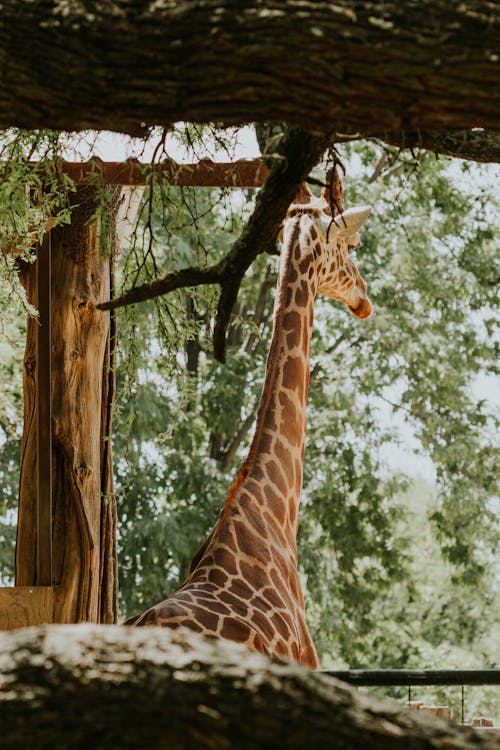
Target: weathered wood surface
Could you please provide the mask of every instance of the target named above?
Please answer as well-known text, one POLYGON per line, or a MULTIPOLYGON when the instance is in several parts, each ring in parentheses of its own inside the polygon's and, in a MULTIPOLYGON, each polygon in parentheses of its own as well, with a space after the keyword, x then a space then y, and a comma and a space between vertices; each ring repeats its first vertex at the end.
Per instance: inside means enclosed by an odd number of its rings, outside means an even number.
POLYGON ((0 630, 9 630, 53 622, 53 587, 41 587, 21 586, 19 587, 0 587, 0 630))
POLYGON ((153 165, 130 159, 124 162, 106 162, 95 158, 83 163, 62 161, 59 165, 60 171, 69 177, 77 184, 99 184, 121 186, 143 186, 150 183, 153 176, 157 180, 165 180, 172 185, 198 187, 261 187, 268 175, 268 169, 260 159, 240 160, 234 163, 214 162, 207 158, 192 164, 179 164, 172 160, 153 165))
MULTIPOLYGON (((116 513, 112 482, 110 443, 104 439, 111 429, 111 405, 113 394, 113 374, 110 368, 110 317, 97 310, 96 304, 110 297, 110 255, 99 251, 100 238, 95 221, 91 221, 98 204, 98 197, 93 187, 78 188, 74 195, 71 224, 52 229, 52 401, 53 437, 52 451, 53 477, 53 546, 54 622, 115 622, 117 601, 115 533, 116 513)), ((36 452, 36 319, 29 320, 24 365, 24 429, 21 450, 21 470, 16 561, 16 585, 33 587, 37 582, 36 549, 36 452)), ((35 266, 31 265, 20 270, 29 301, 36 306, 35 266)))
POLYGON ((0 127, 14 126, 74 130, 97 127, 143 135, 146 126, 182 120, 234 124, 265 120, 284 121, 313 132, 363 133, 396 139, 418 141, 439 132, 480 127, 498 130, 500 118, 499 54, 500 44, 500 17, 496 0, 401 2, 397 0, 338 0, 334 3, 323 0, 247 0, 238 4, 228 0, 165 0, 148 4, 138 0, 90 3, 79 0, 3 0, 0 30, 0 127))
POLYGON ((485 736, 450 722, 419 715, 396 704, 369 697, 332 678, 288 662, 274 661, 232 642, 204 639, 196 633, 155 628, 81 626, 49 626, 0 635, 0 732, 2 750, 103 749, 154 748, 158 750, 321 750, 331 747, 346 750, 460 750, 499 747, 485 736))

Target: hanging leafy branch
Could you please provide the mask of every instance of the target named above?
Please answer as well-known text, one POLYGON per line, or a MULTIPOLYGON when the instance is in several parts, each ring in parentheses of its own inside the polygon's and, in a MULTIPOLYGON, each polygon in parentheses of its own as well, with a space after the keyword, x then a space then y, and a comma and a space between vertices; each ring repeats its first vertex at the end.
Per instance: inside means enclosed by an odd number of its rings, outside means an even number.
POLYGON ((206 268, 192 267, 168 273, 162 277, 133 288, 124 294, 99 306, 104 311, 156 297, 178 289, 201 285, 218 284, 221 288, 213 336, 214 354, 219 361, 224 362, 226 355, 226 335, 231 315, 243 277, 258 254, 275 252, 276 240, 280 224, 301 183, 305 180, 310 171, 320 159, 330 142, 328 137, 313 136, 299 129, 293 128, 286 131, 278 146, 280 159, 276 159, 264 186, 257 197, 254 211, 242 233, 222 260, 206 268))

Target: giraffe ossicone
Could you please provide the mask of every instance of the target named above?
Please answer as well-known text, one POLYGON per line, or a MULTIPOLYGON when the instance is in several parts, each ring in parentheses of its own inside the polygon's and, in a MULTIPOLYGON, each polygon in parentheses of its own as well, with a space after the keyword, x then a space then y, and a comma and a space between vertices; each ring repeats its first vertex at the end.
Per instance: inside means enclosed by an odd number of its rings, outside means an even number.
POLYGON ((309 352, 315 297, 320 293, 344 303, 355 317, 367 318, 372 310, 365 283, 348 251, 359 243, 357 233, 371 210, 367 207, 352 208, 333 216, 326 191, 316 199, 305 186, 288 211, 283 225, 283 243, 274 309, 273 332, 267 360, 264 385, 249 453, 229 491, 224 508, 211 532, 193 559, 186 582, 167 599, 126 623, 138 625, 158 625, 173 628, 184 626, 207 635, 245 643, 249 648, 272 655, 283 656, 313 668, 319 667, 319 660, 306 623, 304 601, 298 574, 296 541, 305 443, 306 409, 309 380, 309 352))
POLYGON ((342 237, 354 237, 368 217, 371 211, 371 207, 367 206, 361 206, 348 209, 335 217, 332 217, 324 213, 320 213, 319 221, 322 227, 325 237, 330 229, 334 226, 338 235, 342 237))

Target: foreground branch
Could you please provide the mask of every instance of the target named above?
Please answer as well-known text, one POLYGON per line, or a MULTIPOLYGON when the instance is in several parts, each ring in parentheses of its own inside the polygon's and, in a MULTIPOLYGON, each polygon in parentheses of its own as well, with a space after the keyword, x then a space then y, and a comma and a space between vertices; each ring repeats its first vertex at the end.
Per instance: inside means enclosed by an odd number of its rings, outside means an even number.
POLYGON ((421 750, 493 748, 486 738, 448 722, 424 717, 392 703, 366 696, 329 677, 289 663, 275 661, 230 642, 204 639, 194 633, 150 628, 82 626, 48 626, 0 634, 0 731, 2 750, 70 748, 77 750, 152 748, 170 750, 233 748, 237 750, 305 750, 341 747, 350 750, 421 750))
POLYGON ((219 361, 224 362, 226 355, 226 334, 232 311, 237 298, 241 282, 247 270, 259 254, 275 252, 278 231, 287 209, 309 172, 320 159, 331 139, 326 136, 313 136, 301 130, 293 128, 287 131, 279 147, 280 159, 276 160, 263 187, 257 196, 255 208, 242 233, 226 256, 218 263, 204 269, 193 267, 174 272, 130 290, 124 294, 98 306, 103 310, 111 309, 157 297, 177 289, 215 283, 221 285, 221 292, 214 331, 214 354, 219 361))
POLYGON ((429 131, 479 127, 498 129, 500 106, 498 83, 498 60, 500 21, 495 0, 439 3, 431 0, 403 4, 400 0, 336 0, 335 4, 324 0, 273 0, 265 3, 249 0, 240 8, 228 0, 182 0, 145 3, 141 0, 86 2, 82 0, 3 0, 0 30, 0 125, 68 130, 107 129, 143 135, 146 125, 164 125, 174 121, 220 122, 229 125, 255 121, 282 121, 315 132, 362 132, 366 136, 416 129, 429 131))

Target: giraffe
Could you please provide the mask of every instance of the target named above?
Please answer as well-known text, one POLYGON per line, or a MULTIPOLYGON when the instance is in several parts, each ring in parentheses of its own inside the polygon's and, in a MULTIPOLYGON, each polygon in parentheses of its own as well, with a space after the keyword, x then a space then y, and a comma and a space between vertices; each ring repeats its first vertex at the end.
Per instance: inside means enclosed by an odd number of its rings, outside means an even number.
POLYGON ((282 228, 283 237, 279 276, 274 306, 273 332, 267 360, 264 386, 257 414, 255 431, 248 455, 228 493, 224 507, 213 529, 192 560, 187 580, 180 588, 165 600, 125 623, 133 625, 185 626, 200 633, 243 643, 253 650, 285 657, 312 668, 319 668, 319 660, 306 624, 304 602, 297 567, 297 545, 298 509, 302 483, 302 469, 305 444, 306 406, 309 382, 309 352, 315 297, 319 293, 343 302, 354 316, 364 319, 371 314, 372 307, 366 293, 366 286, 349 254, 349 248, 358 244, 357 232, 371 210, 367 207, 354 208, 332 217, 326 189, 318 199, 304 186, 287 213, 282 228))

